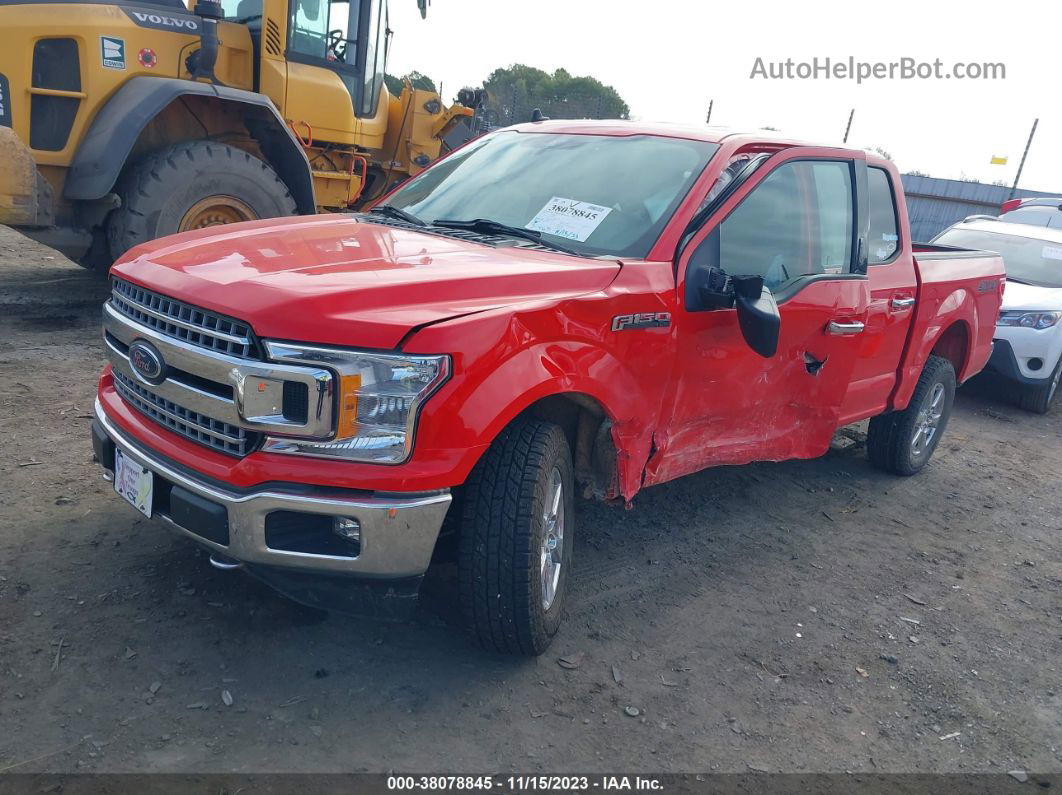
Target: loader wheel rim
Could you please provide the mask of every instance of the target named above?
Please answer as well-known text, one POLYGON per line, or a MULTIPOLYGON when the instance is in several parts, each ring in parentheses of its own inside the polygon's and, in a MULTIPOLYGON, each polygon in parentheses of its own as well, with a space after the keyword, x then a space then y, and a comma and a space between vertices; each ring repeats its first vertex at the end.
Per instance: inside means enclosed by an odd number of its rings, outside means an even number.
POLYGON ((245 203, 233 197, 217 195, 204 198, 197 202, 184 213, 177 231, 182 232, 214 226, 258 219, 257 214, 245 203))

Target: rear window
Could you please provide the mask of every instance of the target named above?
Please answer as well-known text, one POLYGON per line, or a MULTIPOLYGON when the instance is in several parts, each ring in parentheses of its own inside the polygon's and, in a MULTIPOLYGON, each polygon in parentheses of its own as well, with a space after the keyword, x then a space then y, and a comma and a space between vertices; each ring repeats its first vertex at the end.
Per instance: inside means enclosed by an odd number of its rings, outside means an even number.
POLYGON ((1031 206, 1017 209, 999 216, 1000 221, 1052 228, 1062 229, 1062 211, 1055 207, 1031 206))
POLYGON ((1057 288, 1062 286, 1062 241, 1041 239, 993 232, 955 228, 944 231, 934 242, 938 244, 997 252, 1003 257, 1008 279, 1032 285, 1057 288))

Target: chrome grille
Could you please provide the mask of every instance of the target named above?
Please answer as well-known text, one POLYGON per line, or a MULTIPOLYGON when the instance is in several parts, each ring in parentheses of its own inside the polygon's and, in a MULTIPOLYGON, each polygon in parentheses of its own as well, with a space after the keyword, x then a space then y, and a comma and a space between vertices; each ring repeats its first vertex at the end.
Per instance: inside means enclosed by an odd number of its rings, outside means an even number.
POLYGON ((120 312, 135 321, 170 337, 211 350, 238 357, 256 358, 256 348, 251 330, 249 325, 142 288, 120 279, 114 279, 112 293, 112 305, 120 312))
POLYGON ((115 370, 113 374, 115 388, 124 399, 148 417, 175 432, 209 447, 232 455, 243 456, 250 452, 257 443, 259 436, 241 428, 180 406, 155 394, 134 380, 115 370))

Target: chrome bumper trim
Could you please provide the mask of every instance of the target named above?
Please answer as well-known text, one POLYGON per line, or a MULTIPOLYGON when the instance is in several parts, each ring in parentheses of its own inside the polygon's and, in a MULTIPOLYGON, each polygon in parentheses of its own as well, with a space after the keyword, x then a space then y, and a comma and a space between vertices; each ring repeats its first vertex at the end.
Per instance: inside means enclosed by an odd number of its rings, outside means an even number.
POLYGON ((413 495, 408 497, 365 495, 338 498, 335 494, 289 493, 275 487, 247 494, 231 492, 186 475, 145 450, 110 421, 98 399, 95 405, 96 419, 123 455, 176 485, 226 508, 229 522, 229 546, 223 546, 195 534, 194 529, 179 526, 162 513, 157 516, 170 526, 205 547, 241 562, 372 578, 398 578, 422 575, 428 568, 439 532, 451 501, 450 491, 413 495), (352 558, 274 550, 267 547, 265 539, 265 518, 271 512, 281 510, 357 518, 361 527, 361 545, 358 557, 352 558))

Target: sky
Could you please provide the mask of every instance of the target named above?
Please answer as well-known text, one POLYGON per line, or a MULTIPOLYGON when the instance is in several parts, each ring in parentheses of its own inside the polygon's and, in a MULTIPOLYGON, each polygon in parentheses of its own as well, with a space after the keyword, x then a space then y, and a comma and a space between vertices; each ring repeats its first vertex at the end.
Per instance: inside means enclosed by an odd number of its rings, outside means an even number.
POLYGON ((918 170, 937 177, 1013 182, 1034 118, 1040 120, 1019 187, 1062 194, 1062 2, 1051 0, 1016 2, 893 0, 887 2, 759 0, 754 4, 696 0, 433 0, 426 20, 421 19, 414 0, 390 0, 390 18, 394 36, 387 71, 400 75, 415 69, 433 77, 449 102, 463 85, 479 86, 493 69, 521 62, 551 72, 561 66, 574 75, 590 75, 616 88, 638 120, 704 124, 709 100, 714 100, 712 123, 749 131, 768 126, 810 142, 840 143, 851 109, 855 112, 848 144, 886 149, 902 171, 918 170), (1006 78, 991 80, 945 78, 873 80, 801 79, 769 80, 751 77, 756 62, 820 60, 878 62, 942 60, 945 73, 957 63, 1004 64, 1006 78), (1008 157, 1007 165, 991 165, 992 157, 1008 157))

